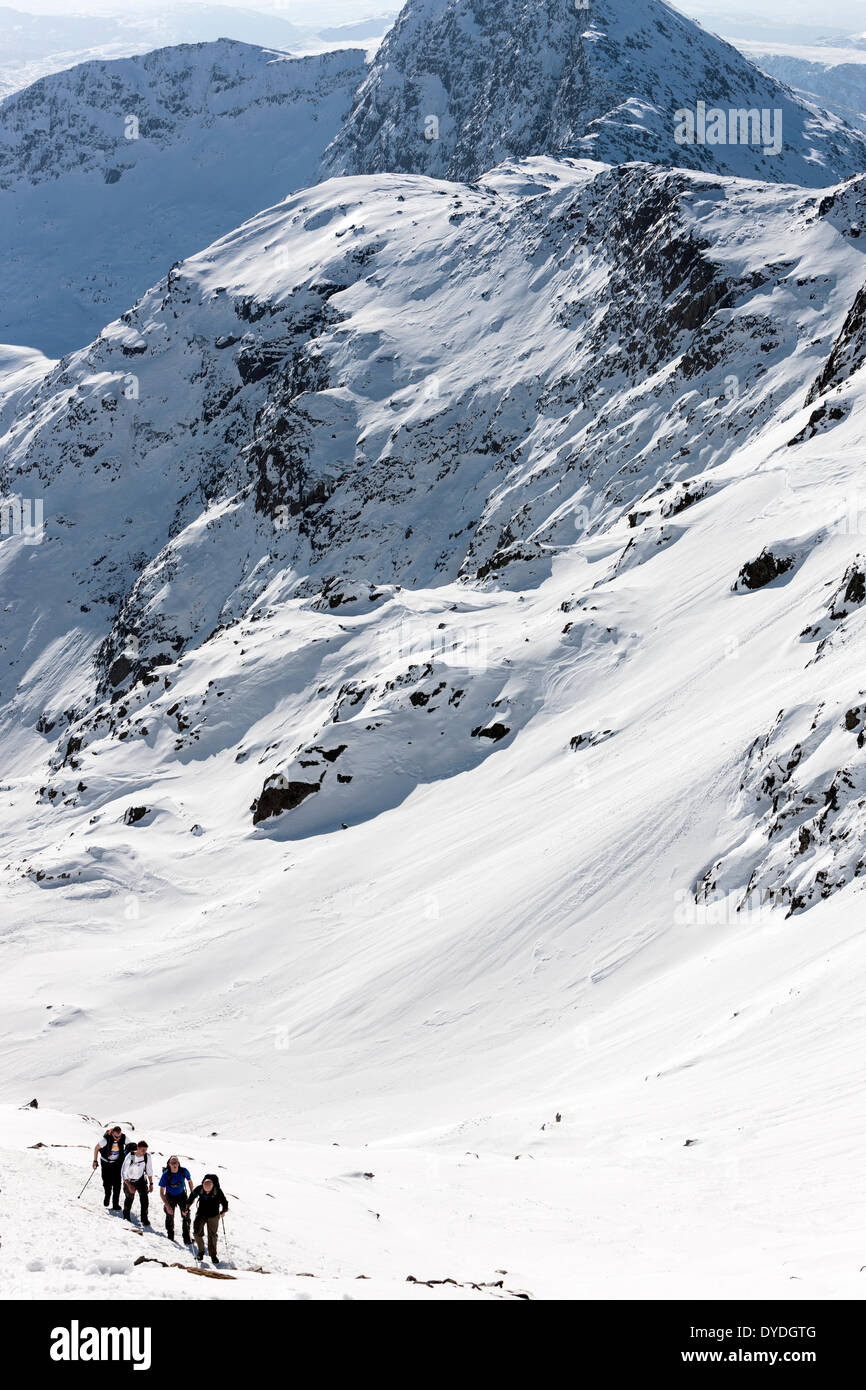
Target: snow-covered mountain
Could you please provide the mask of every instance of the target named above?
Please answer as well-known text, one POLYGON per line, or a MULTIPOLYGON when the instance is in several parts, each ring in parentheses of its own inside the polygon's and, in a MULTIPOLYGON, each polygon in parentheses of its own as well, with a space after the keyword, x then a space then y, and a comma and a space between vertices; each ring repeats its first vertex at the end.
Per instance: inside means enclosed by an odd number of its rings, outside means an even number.
MULTIPOLYGON (((7 636, 6 725, 32 729, 27 761, 40 767, 34 816, 47 830, 81 824, 82 847, 27 872, 91 878, 86 840, 133 797, 146 800, 148 823, 183 824, 176 766, 224 763, 220 791, 233 836, 296 836, 361 822, 402 801, 418 784, 476 766, 533 720, 541 699, 536 677, 511 655, 513 594, 547 589, 555 556, 570 557, 561 628, 556 605, 537 629, 527 627, 533 665, 609 677, 649 635, 633 629, 638 616, 596 617, 635 571, 662 572, 702 516, 730 505, 730 477, 792 475, 856 426, 862 326, 862 179, 819 195, 667 171, 542 161, 495 172, 474 189, 410 178, 336 180, 287 200, 175 270, 85 350, 63 360, 6 405, 6 491, 44 499, 45 537, 12 536, 2 548, 4 586, 17 597, 7 636), (423 592, 435 608, 443 658, 382 660, 423 592), (177 789, 166 803, 156 790, 163 759, 177 789), (38 566, 38 608, 26 597, 38 566)), ((796 573, 822 555, 845 588, 854 554, 841 562, 828 515, 801 533, 791 519, 750 543, 738 532, 724 553, 729 582, 718 592, 732 623, 769 576, 738 573, 768 548, 796 573)), ((823 663, 847 625, 831 618, 845 601, 834 594, 814 609, 823 663)), ((744 890, 760 847, 734 884, 744 890)), ((813 848, 796 870, 820 867, 813 848)))
POLYGON ((379 40, 394 23, 398 10, 380 12, 369 17, 318 29, 317 35, 320 39, 340 44, 360 41, 379 40))
MULTIPOLYGON (((31 13, 0 5, 0 95, 25 87, 45 76, 88 61, 108 60, 142 54, 159 47, 214 42, 223 38, 294 53, 316 47, 315 25, 292 23, 282 14, 223 4, 190 4, 136 5, 128 2, 113 12, 73 14, 31 13)), ((373 25, 371 31, 380 35, 388 25, 383 16, 380 29, 373 25)), ((352 47, 354 39, 346 32, 341 43, 352 47)), ((334 41, 327 35, 319 43, 320 48, 334 41)))
MULTIPOLYGON (((297 1199, 352 1178, 331 1143, 370 1144, 390 1224, 421 1179, 430 1200, 414 1246, 435 1278, 518 1270, 517 1287, 552 1291, 600 1274, 609 1289, 629 1288, 622 1261, 601 1259, 620 1216, 573 1258, 521 1243, 517 1228, 538 1219, 518 1155, 530 1156, 563 1230, 610 1200, 609 1152, 628 1146, 628 1228, 648 1239, 661 1288, 680 1289, 664 1252, 724 1205, 732 1249, 695 1237, 689 1287, 718 1291, 720 1257, 734 1286, 788 1291, 791 1272, 829 1296, 850 1286, 845 1242, 801 1242, 783 1225, 803 1182, 831 1205, 860 1153, 840 1098, 854 1082, 863 1016, 853 992, 863 944, 850 919, 861 889, 864 568, 857 497, 866 415, 862 178, 820 194, 678 171, 540 159, 498 170, 471 187, 408 176, 338 179, 288 199, 177 268, 88 347, 53 366, 21 354, 9 362, 2 421, 6 495, 25 499, 24 528, 1 541, 4 897, 8 922, 2 1039, 15 1064, 2 1096, 109 1112, 134 1101, 138 1126, 259 1143, 295 1134, 321 1147, 292 1154, 297 1199), (476 1188, 462 1165, 478 1162, 509 1228, 449 1245, 447 1212, 476 1188), (677 1191, 684 1231, 663 1234, 649 1213, 660 1191, 677 1191), (784 1082, 792 1115, 765 1135, 768 1102, 784 1082), (738 1194, 758 1191, 772 1166, 774 1195, 751 1217, 738 1194), (747 1232, 757 1220, 766 1256, 756 1274, 747 1232), (682 1170, 685 1139, 698 1140, 700 1169, 682 1170), (816 1140, 832 1109, 835 1151, 816 1140), (572 1188, 576 1161, 590 1169, 579 1199, 572 1188)), ((408 1246, 371 1233, 380 1278, 418 1273, 408 1246)), ((312 1267, 342 1278, 347 1255, 335 1227, 312 1267)), ((247 1244, 269 1221, 239 1171, 247 1244)), ((56 1118, 39 1142, 68 1143, 56 1118)), ((210 1162, 201 1136, 182 1150, 210 1162)), ((219 1159, 249 1172, 240 1148, 219 1159)), ((306 1268, 282 1247, 280 1270, 306 1268)))
POLYGON ((114 13, 70 15, 28 13, 0 5, 0 98, 30 85, 41 78, 86 62, 125 58, 170 45, 210 43, 225 38, 297 55, 335 48, 360 47, 370 54, 393 21, 396 12, 320 27, 329 16, 319 8, 316 13, 296 14, 301 23, 290 22, 283 13, 220 4, 184 3, 158 6, 128 4, 114 13))
POLYGON ((0 103, 0 260, 9 289, 0 311, 0 341, 29 345, 55 356, 79 346, 132 302, 173 263, 288 193, 312 183, 324 173, 402 171, 471 180, 507 157, 571 151, 613 162, 640 160, 820 186, 866 168, 866 135, 804 104, 729 48, 656 0, 629 0, 625 7, 598 0, 588 12, 562 0, 503 8, 497 0, 426 0, 406 6, 369 74, 359 49, 296 58, 230 41, 170 48, 115 62, 92 62, 49 77, 0 103), (714 144, 721 116, 726 137, 754 143, 714 144))
POLYGON ((810 49, 799 53, 764 51, 757 45, 746 55, 764 70, 802 93, 807 100, 819 102, 856 128, 866 131, 866 51, 853 50, 847 57, 844 50, 827 50, 827 57, 822 57, 821 50, 810 49))
MULTIPOLYGON (((0 1269, 17 1297, 103 1292, 106 1272, 122 1296, 173 1297, 186 1279, 160 1236, 115 1229, 100 1208, 69 1213, 76 1168, 99 1121, 117 1120, 232 1182, 239 1278, 207 1296, 271 1296, 315 1292, 437 1296, 443 1278, 458 1297, 663 1294, 852 1297, 863 1275, 846 1197, 861 1171, 864 937, 858 923, 866 871, 866 489, 866 173, 818 189, 632 159, 624 164, 544 154, 506 160, 468 183, 400 171, 348 174, 289 195, 174 266, 86 345, 54 361, 21 347, 0 350, 0 820, 5 951, 0 1016, 4 1230, 0 1269), (19 1193, 34 1193, 51 1220, 36 1226, 19 1193)), ((105 186, 97 152, 78 178, 117 191, 140 166, 105 186)), ((515 30, 565 16, 552 6, 515 15, 515 30)), ((474 103, 494 70, 479 37, 474 103)), ((541 111, 551 95, 523 47, 541 111)), ((16 175, 49 189, 37 158, 16 175)), ((216 99, 211 76, 190 110, 216 99)))
POLYGON ((765 180, 821 186, 866 169, 866 141, 838 118, 821 111, 753 67, 734 47, 709 34, 659 0, 596 0, 576 6, 573 0, 523 0, 504 7, 499 0, 409 0, 384 40, 351 113, 325 156, 329 173, 403 171, 470 181, 506 158, 566 152, 616 163, 638 159, 765 180), (731 112, 765 112, 763 136, 734 129, 731 112), (720 119, 704 134, 701 111, 724 114, 724 132, 720 119), (691 137, 686 141, 685 110, 694 116, 691 137))
POLYGON ((84 65, 47 77, 0 103, 0 258, 6 287, 0 309, 0 341, 31 345, 56 356, 86 342, 179 260, 287 193, 312 182, 323 150, 335 132, 365 71, 363 52, 352 49, 297 58, 227 40, 160 49, 140 57, 84 65))

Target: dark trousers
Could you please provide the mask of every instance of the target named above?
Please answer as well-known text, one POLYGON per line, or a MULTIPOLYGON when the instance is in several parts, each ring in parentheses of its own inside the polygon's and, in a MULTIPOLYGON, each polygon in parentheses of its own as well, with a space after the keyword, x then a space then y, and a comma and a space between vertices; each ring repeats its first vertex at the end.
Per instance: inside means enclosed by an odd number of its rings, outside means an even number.
POLYGON ((106 1202, 110 1201, 113 1207, 119 1207, 119 1201, 121 1182, 121 1173, 122 1163, 118 1161, 111 1163, 101 1162, 101 1172, 106 1202))
POLYGON ((171 1213, 165 1213, 165 1225, 168 1238, 174 1240, 174 1214, 177 1207, 181 1206, 182 1228, 182 1238, 185 1243, 189 1243, 191 1239, 190 1230, 190 1219, 188 1210, 184 1210, 186 1199, 186 1193, 174 1194, 163 1192, 163 1200, 171 1209, 171 1213))
POLYGON ((204 1243, 203 1232, 206 1225, 207 1233, 208 1254, 215 1263, 218 1257, 217 1252, 217 1241, 220 1219, 219 1215, 206 1217, 199 1212, 196 1216, 193 1227, 193 1231, 199 1255, 204 1256, 204 1243))
POLYGON ((137 1192, 140 1198, 140 1211, 142 1225, 148 1222, 148 1179, 143 1175, 133 1184, 134 1192, 125 1191, 123 1213, 126 1218, 130 1215, 135 1194, 137 1192))

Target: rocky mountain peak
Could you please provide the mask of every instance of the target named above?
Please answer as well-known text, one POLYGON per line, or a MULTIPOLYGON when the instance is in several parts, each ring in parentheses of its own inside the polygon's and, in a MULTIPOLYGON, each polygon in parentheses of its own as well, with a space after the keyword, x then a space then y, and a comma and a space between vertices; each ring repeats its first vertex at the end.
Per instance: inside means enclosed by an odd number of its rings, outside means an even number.
POLYGON ((638 159, 776 182, 823 186, 865 167, 866 142, 839 119, 820 112, 748 62, 737 50, 657 0, 409 0, 379 51, 346 122, 326 153, 325 168, 331 173, 403 171, 471 181, 506 158, 570 152, 615 163, 638 159))

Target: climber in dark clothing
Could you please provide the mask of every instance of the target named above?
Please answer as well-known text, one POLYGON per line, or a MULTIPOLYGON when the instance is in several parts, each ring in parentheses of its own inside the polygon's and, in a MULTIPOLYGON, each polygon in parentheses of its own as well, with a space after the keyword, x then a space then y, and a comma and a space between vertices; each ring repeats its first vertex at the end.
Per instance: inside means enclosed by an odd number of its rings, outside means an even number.
POLYGON ((193 1203, 198 1202, 198 1208, 194 1219, 193 1230, 199 1259, 204 1258, 204 1245, 203 1230, 207 1226, 208 1253, 213 1263, 217 1262, 217 1240, 220 1215, 228 1211, 228 1202, 220 1187, 218 1177, 214 1174, 207 1174, 191 1193, 188 1210, 192 1208, 193 1203))
POLYGON ((98 1160, 101 1159, 101 1173, 104 1190, 104 1206, 108 1207, 111 1202, 111 1210, 120 1210, 119 1198, 121 1183, 121 1172, 123 1163, 126 1137, 118 1124, 107 1129, 102 1139, 94 1148, 93 1169, 97 1167, 98 1160))

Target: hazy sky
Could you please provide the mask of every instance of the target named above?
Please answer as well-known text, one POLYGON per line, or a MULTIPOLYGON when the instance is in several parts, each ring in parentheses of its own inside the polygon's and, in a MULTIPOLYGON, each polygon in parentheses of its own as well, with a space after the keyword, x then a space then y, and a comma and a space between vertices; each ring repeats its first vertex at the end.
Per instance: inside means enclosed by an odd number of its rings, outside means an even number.
MULTIPOLYGON (((677 8, 695 17, 710 16, 742 17, 753 22, 763 19, 805 24, 813 28, 824 25, 845 29, 853 33, 866 31, 866 0, 822 0, 817 6, 814 0, 678 0, 677 8)), ((323 11, 350 19, 401 9, 401 0, 233 0, 238 7, 274 13, 299 23, 320 23, 323 11)), ((136 9, 158 10, 177 0, 3 0, 9 7, 31 13, 70 14, 121 13, 136 9)), ((183 0, 183 3, 213 4, 216 0, 183 0)))
POLYGON ((765 18, 816 27, 824 24, 845 29, 855 33, 866 29, 866 0, 822 0, 817 6, 813 0, 677 0, 676 8, 697 18, 707 14, 741 16, 754 21, 765 18))

